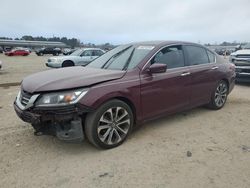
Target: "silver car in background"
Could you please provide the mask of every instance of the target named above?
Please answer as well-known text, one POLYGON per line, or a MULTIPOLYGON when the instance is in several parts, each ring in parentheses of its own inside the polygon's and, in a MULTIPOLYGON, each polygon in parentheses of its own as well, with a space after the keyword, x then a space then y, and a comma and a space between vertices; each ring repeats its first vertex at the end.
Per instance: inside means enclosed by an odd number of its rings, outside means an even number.
POLYGON ((74 52, 68 56, 62 56, 52 57, 47 60, 46 65, 46 66, 54 68, 66 67, 75 66, 82 66, 86 65, 98 57, 104 54, 106 52, 101 49, 97 48, 85 48, 83 49, 79 49, 74 52))

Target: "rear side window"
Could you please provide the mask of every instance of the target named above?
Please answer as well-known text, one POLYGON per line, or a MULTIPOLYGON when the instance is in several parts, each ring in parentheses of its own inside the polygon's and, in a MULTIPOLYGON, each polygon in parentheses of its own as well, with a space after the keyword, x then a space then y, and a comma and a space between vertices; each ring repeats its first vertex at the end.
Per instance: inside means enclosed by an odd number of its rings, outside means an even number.
POLYGON ((83 56, 94 56, 94 51, 90 50, 86 50, 80 55, 83 56))
POLYGON ((104 54, 105 53, 100 50, 95 50, 95 56, 100 56, 104 54))
POLYGON ((185 47, 187 54, 187 58, 189 65, 196 65, 205 64, 209 63, 209 61, 207 53, 205 49, 201 47, 195 46, 185 46, 185 47))
POLYGON ((215 55, 211 52, 207 50, 208 58, 209 56, 209 61, 210 63, 214 63, 215 61, 215 55))
POLYGON ((182 46, 172 46, 164 48, 159 52, 157 53, 151 61, 151 64, 158 63, 165 64, 167 65, 167 69, 177 68, 179 67, 183 67, 185 66, 184 62, 184 58, 182 48, 182 46))

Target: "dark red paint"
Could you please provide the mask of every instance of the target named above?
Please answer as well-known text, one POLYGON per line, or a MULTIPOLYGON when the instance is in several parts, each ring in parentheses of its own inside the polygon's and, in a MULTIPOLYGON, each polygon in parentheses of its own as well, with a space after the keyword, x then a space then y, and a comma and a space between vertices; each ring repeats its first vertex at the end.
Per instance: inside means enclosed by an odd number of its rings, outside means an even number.
POLYGON ((5 55, 10 56, 26 56, 30 54, 28 51, 24 50, 20 50, 16 49, 18 50, 14 50, 7 52, 5 52, 5 55))
POLYGON ((102 104, 110 99, 117 98, 124 101, 130 105, 134 113, 136 123, 140 123, 146 120, 153 119, 162 115, 166 115, 192 108, 209 103, 212 94, 221 80, 225 80, 228 84, 230 92, 233 88, 235 75, 234 69, 232 64, 228 62, 216 55, 217 62, 202 65, 188 66, 172 69, 163 70, 163 66, 159 65, 155 65, 150 68, 150 63, 147 63, 154 54, 160 49, 165 46, 173 44, 184 45, 190 43, 174 42, 159 42, 154 44, 155 48, 150 52, 136 68, 128 71, 120 71, 96 69, 85 67, 78 67, 58 69, 35 74, 24 79, 22 89, 30 93, 36 93, 86 87, 90 88, 87 94, 78 102, 91 108, 96 109, 102 104), (184 76, 179 75, 190 72, 190 75, 184 76), (211 69, 214 67, 219 67, 216 69, 211 69), (156 73, 158 71, 161 73, 156 73))

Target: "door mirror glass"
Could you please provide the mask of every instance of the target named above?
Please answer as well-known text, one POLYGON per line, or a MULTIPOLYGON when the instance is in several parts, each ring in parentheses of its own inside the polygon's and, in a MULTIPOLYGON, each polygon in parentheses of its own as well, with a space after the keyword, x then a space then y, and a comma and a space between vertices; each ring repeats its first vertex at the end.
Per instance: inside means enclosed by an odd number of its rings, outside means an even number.
POLYGON ((166 64, 156 63, 152 65, 149 67, 150 74, 151 73, 162 73, 166 72, 167 68, 167 65, 166 64))

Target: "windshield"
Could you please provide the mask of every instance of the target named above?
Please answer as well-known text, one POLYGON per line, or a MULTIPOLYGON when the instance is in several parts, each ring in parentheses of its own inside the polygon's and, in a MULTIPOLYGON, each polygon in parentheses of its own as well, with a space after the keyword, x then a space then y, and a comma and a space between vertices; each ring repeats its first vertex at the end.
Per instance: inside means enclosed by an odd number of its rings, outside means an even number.
POLYGON ((243 45, 243 49, 250 49, 250 43, 247 43, 244 47, 243 45))
POLYGON ((70 54, 70 56, 80 56, 82 54, 83 50, 84 49, 79 49, 70 54))
POLYGON ((93 61, 89 64, 87 66, 95 68, 107 69, 116 70, 128 70, 132 69, 137 66, 154 47, 155 46, 131 45, 122 45, 106 53, 93 61))

